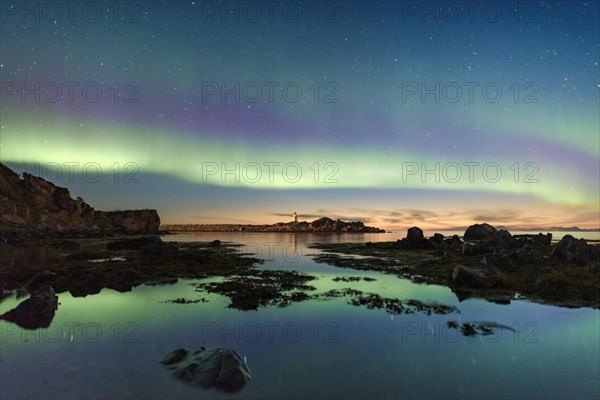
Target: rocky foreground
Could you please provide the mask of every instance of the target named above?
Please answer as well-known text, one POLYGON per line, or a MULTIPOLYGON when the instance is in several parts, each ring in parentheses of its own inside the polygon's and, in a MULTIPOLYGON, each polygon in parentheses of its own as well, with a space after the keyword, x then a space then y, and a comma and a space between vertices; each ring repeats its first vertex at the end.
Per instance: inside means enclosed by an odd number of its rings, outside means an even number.
POLYGON ((460 299, 477 297, 500 303, 509 303, 512 299, 527 298, 540 302, 564 306, 600 308, 600 246, 589 244, 586 240, 567 235, 554 245, 551 234, 525 235, 511 235, 507 230, 498 230, 488 224, 475 224, 467 229, 462 239, 458 236, 446 237, 438 233, 430 238, 424 238, 422 230, 417 227, 409 228, 406 238, 395 242, 365 243, 337 243, 315 244, 310 247, 326 251, 312 256, 316 261, 344 268, 379 271, 410 279, 418 283, 431 283, 449 286, 460 299), (355 258, 355 254, 368 257, 355 258))
POLYGON ((36 238, 60 235, 66 236, 70 235, 97 236, 107 234, 157 234, 160 226, 160 219, 156 210, 132 210, 107 212, 96 210, 79 197, 74 200, 71 196, 69 190, 27 173, 23 173, 22 177, 0 162, 0 242, 17 242, 27 238, 36 238))
MULTIPOLYGON (((346 285, 377 278, 344 276, 332 279, 339 287, 320 294, 310 283, 321 278, 309 274, 292 271, 262 270, 255 267, 262 262, 238 251, 241 245, 216 241, 206 243, 163 242, 157 235, 114 239, 40 240, 18 245, 0 244, 3 262, 0 268, 0 299, 15 292, 18 297, 30 296, 15 308, 4 313, 0 317, 28 329, 48 327, 59 305, 57 295, 67 291, 74 297, 93 295, 105 288, 126 292, 141 284, 171 284, 180 279, 220 278, 197 283, 198 299, 180 298, 164 301, 175 304, 207 303, 212 293, 230 298, 229 307, 244 311, 273 306, 284 307, 301 301, 343 298, 349 305, 384 310, 391 314, 413 313, 448 314, 459 312, 455 306, 405 299, 387 298, 372 292, 365 292, 346 285), (4 256, 12 254, 18 258, 27 253, 27 246, 61 249, 56 259, 22 265, 4 256)), ((424 238, 422 230, 416 227, 409 229, 407 237, 396 242, 362 243, 323 243, 310 246, 323 251, 311 255, 315 261, 343 268, 377 271, 409 279, 417 283, 439 284, 449 286, 460 299, 475 297, 505 304, 519 298, 561 306, 600 308, 600 247, 567 235, 557 244, 552 244, 551 235, 514 235, 486 224, 469 226, 463 237, 437 234, 430 238, 424 238)), ((464 335, 483 334, 495 328, 481 323, 469 323, 460 327, 464 335)))
POLYGON ((324 217, 311 222, 301 221, 296 223, 292 222, 282 222, 271 225, 226 224, 163 224, 160 229, 172 232, 317 232, 340 233, 385 233, 385 230, 374 227, 366 226, 360 221, 345 221, 324 217))

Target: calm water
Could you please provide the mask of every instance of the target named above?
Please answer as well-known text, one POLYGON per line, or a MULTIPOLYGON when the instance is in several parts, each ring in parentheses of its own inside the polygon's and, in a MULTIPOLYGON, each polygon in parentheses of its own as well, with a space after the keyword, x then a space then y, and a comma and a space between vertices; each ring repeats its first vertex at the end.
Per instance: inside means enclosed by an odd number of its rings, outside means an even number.
MULTIPOLYGON (((460 303, 448 288, 432 285, 418 285, 396 277, 373 272, 355 271, 312 262, 308 255, 316 251, 305 247, 310 242, 395 240, 397 234, 342 235, 231 233, 195 233, 164 236, 164 240, 193 241, 221 240, 244 243, 242 250, 268 260, 260 268, 298 270, 316 274, 320 280, 312 283, 320 292, 332 288, 352 287, 384 296, 437 301, 458 306, 461 313, 440 316, 412 315, 391 316, 383 311, 352 307, 342 299, 301 302, 286 308, 265 308, 249 312, 227 309, 228 299, 217 295, 205 295, 211 302, 185 305, 161 303, 166 300, 184 297, 190 299, 199 298, 192 284, 201 281, 180 281, 176 285, 157 287, 141 286, 128 294, 105 289, 97 295, 76 299, 65 293, 59 295, 60 307, 50 328, 27 332, 1 320, 0 395, 1 399, 96 398, 182 399, 223 398, 287 399, 297 398, 600 398, 600 311, 589 309, 567 309, 514 300, 510 305, 498 305, 479 300, 468 300, 460 303), (244 390, 233 396, 185 386, 171 379, 158 362, 163 355, 179 347, 194 348, 202 345, 234 347, 245 359, 252 372, 252 380, 244 390), (471 321, 494 321, 514 328, 515 332, 504 330, 491 337, 466 338, 445 327, 448 320, 471 321), (356 283, 332 282, 333 278, 340 275, 371 276, 377 281, 356 283)), ((1 313, 13 307, 19 300, 7 298, 0 305, 1 313)))

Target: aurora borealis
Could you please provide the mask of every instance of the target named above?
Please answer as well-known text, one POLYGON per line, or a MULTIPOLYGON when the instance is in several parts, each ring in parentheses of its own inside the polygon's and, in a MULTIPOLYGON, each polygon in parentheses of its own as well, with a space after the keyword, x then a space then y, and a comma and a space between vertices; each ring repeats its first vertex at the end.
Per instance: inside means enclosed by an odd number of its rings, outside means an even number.
POLYGON ((578 226, 582 228, 600 228, 600 132, 599 109, 600 9, 597 0, 554 2, 442 2, 438 1, 356 2, 214 2, 192 1, 91 2, 56 2, 56 10, 39 1, 1 2, 0 79, 2 83, 0 153, 1 161, 47 175, 61 165, 60 183, 98 209, 157 208, 163 223, 270 223, 289 219, 295 209, 303 220, 321 216, 357 219, 388 229, 402 229, 414 225, 438 230, 483 222, 513 227, 578 226))

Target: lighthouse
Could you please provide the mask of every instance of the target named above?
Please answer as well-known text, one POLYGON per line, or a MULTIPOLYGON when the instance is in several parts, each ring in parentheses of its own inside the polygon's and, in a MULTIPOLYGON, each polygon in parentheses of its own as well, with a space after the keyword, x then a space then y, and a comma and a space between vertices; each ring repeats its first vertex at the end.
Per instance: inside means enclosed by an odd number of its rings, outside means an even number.
POLYGON ((294 213, 292 215, 294 224, 297 224, 298 222, 298 216, 296 212, 292 212, 294 213))

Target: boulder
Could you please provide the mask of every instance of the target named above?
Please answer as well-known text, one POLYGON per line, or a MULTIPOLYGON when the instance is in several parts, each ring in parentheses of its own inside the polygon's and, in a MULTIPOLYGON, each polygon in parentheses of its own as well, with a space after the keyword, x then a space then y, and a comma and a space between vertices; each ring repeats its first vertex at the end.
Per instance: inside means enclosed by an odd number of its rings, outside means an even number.
MULTIPOLYGON (((570 235, 565 235, 556 246, 552 252, 552 256, 564 262, 572 262, 578 264, 584 264, 588 259, 588 245, 586 240, 582 239, 576 239, 570 235)), ((593 251, 589 252, 593 254, 593 251)))
POLYGON ((444 240, 444 236, 442 234, 438 233, 434 233, 433 237, 431 239, 432 242, 437 244, 441 244, 444 240))
POLYGON ((462 251, 463 242, 458 235, 454 235, 450 238, 444 239, 442 244, 443 248, 444 248, 456 251, 462 251))
POLYGON ((458 286, 463 286, 471 288, 482 288, 491 286, 491 285, 488 279, 488 267, 480 263, 460 263, 454 269, 452 275, 453 282, 458 286))
POLYGON ((479 240, 484 240, 489 238, 495 235, 497 231, 494 227, 486 223, 481 224, 475 224, 468 227, 465 232, 464 237, 464 241, 479 240))
POLYGON ((509 245, 513 242, 513 236, 506 230, 502 229, 497 231, 490 237, 491 240, 495 240, 498 244, 502 244, 509 245))
POLYGON ((29 298, 19 303, 17 307, 1 315, 0 319, 12 322, 25 329, 32 329, 45 328, 49 326, 53 319, 58 306, 58 298, 55 293, 54 289, 50 286, 46 285, 38 288, 33 292, 29 298))
POLYGON ((408 229, 406 238, 406 242, 409 247, 416 248, 421 248, 425 247, 426 243, 424 238, 423 231, 417 227, 413 227, 408 229))
POLYGON ((487 254, 482 258, 481 263, 488 267, 492 267, 497 268, 504 271, 512 269, 512 265, 509 253, 505 250, 501 248, 496 248, 491 254, 487 254))
POLYGON ((215 388, 218 390, 231 393, 237 392, 245 386, 251 378, 250 371, 236 351, 230 348, 212 348, 200 347, 198 350, 192 351, 180 348, 164 356, 160 362, 171 371, 173 377, 187 384, 194 385, 204 388, 215 388))

